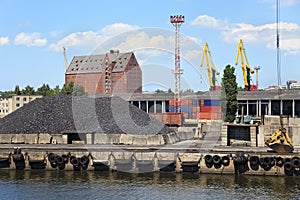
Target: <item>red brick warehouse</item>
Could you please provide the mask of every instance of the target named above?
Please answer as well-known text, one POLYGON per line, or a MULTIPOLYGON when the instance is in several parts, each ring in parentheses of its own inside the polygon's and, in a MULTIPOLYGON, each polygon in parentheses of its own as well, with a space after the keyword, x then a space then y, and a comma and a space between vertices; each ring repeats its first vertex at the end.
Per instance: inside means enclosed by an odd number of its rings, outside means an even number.
POLYGON ((102 94, 109 93, 107 94, 115 93, 119 94, 134 93, 142 93, 142 73, 141 69, 133 52, 120 53, 112 50, 108 53, 100 55, 78 56, 74 56, 69 66, 66 71, 65 76, 65 83, 66 85, 72 82, 79 85, 83 86, 85 90, 88 94, 102 94))

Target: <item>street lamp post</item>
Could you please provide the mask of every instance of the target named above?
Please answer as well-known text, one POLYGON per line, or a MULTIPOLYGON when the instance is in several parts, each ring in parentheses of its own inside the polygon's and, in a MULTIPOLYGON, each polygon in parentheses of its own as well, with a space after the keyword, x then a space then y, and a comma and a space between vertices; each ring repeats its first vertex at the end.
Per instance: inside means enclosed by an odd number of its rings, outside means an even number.
POLYGON ((260 70, 260 66, 255 66, 254 69, 256 72, 256 85, 258 91, 258 70, 260 70))

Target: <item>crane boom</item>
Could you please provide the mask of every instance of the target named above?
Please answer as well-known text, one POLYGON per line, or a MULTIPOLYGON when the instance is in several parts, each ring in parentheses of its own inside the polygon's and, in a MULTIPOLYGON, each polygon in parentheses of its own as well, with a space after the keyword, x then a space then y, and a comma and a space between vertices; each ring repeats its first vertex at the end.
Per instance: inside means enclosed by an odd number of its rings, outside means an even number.
POLYGON ((244 85, 245 89, 246 90, 250 91, 250 85, 251 87, 250 80, 250 73, 254 73, 254 71, 250 66, 248 62, 248 61, 242 39, 239 40, 236 56, 236 65, 237 65, 239 61, 239 56, 241 60, 241 66, 243 74, 244 85), (246 64, 245 62, 246 60, 246 64))
POLYGON ((211 54, 210 53, 209 46, 208 48, 208 43, 206 42, 203 47, 202 55, 201 59, 201 63, 200 66, 202 67, 204 63, 204 59, 205 57, 207 67, 209 83, 210 83, 210 90, 215 91, 216 89, 216 75, 219 75, 219 73, 214 65, 211 54))

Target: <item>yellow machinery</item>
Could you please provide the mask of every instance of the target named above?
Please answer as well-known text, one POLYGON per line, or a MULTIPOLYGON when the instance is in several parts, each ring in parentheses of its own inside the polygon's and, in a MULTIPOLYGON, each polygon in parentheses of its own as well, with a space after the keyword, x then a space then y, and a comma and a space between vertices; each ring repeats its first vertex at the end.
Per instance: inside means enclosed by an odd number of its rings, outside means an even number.
POLYGON ((243 74, 244 84, 244 89, 249 91, 252 90, 258 90, 255 87, 251 88, 250 79, 251 81, 250 74, 250 73, 254 73, 254 71, 250 66, 248 63, 248 61, 242 39, 239 40, 236 56, 236 65, 238 64, 239 58, 240 56, 241 62, 241 66, 243 74))
POLYGON ((293 151, 294 150, 292 142, 285 128, 281 127, 271 135, 271 137, 264 143, 273 150, 278 153, 288 153, 293 151))
POLYGON ((216 75, 219 75, 219 73, 215 67, 212 59, 208 45, 208 43, 205 43, 203 48, 201 62, 200 66, 202 67, 204 63, 204 57, 205 57, 207 68, 209 81, 210 83, 210 90, 213 91, 220 90, 220 86, 216 86, 216 75))

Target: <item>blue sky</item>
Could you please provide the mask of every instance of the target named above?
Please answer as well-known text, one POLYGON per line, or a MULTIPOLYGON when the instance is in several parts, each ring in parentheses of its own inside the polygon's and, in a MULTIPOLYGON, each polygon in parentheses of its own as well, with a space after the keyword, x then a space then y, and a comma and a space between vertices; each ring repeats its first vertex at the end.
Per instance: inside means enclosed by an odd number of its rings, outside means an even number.
MULTIPOLYGON (((181 68, 184 70, 182 87, 196 90, 204 90, 208 88, 207 75, 205 70, 199 67, 200 63, 202 47, 207 41, 215 65, 221 73, 227 64, 235 65, 235 58, 237 46, 239 39, 243 40, 250 66, 260 66, 259 77, 260 88, 264 88, 270 85, 277 85, 276 58, 276 0, 245 0, 241 1, 231 0, 222 1, 218 0, 190 0, 138 1, 134 0, 124 1, 75 1, 67 0, 61 1, 55 0, 49 1, 27 0, 0 0, 0 51, 1 59, 0 66, 1 72, 0 91, 11 90, 18 84, 22 89, 27 85, 31 85, 36 89, 44 83, 48 83, 52 87, 63 85, 65 72, 62 46, 66 46, 68 63, 77 55, 87 55, 99 53, 104 53, 113 48, 123 51, 134 51, 143 70, 144 87, 147 91, 157 87, 165 88, 173 87, 173 78, 172 71, 174 64, 172 52, 174 48, 174 29, 170 22, 170 15, 185 14, 185 21, 180 30, 181 36, 182 58, 181 68)), ((282 80, 282 84, 289 80, 296 80, 300 82, 299 58, 300 54, 300 0, 280 0, 280 43, 282 80)), ((240 66, 236 66, 236 73, 239 85, 243 84, 242 75, 240 66)), ((256 75, 252 75, 253 83, 256 75)))

